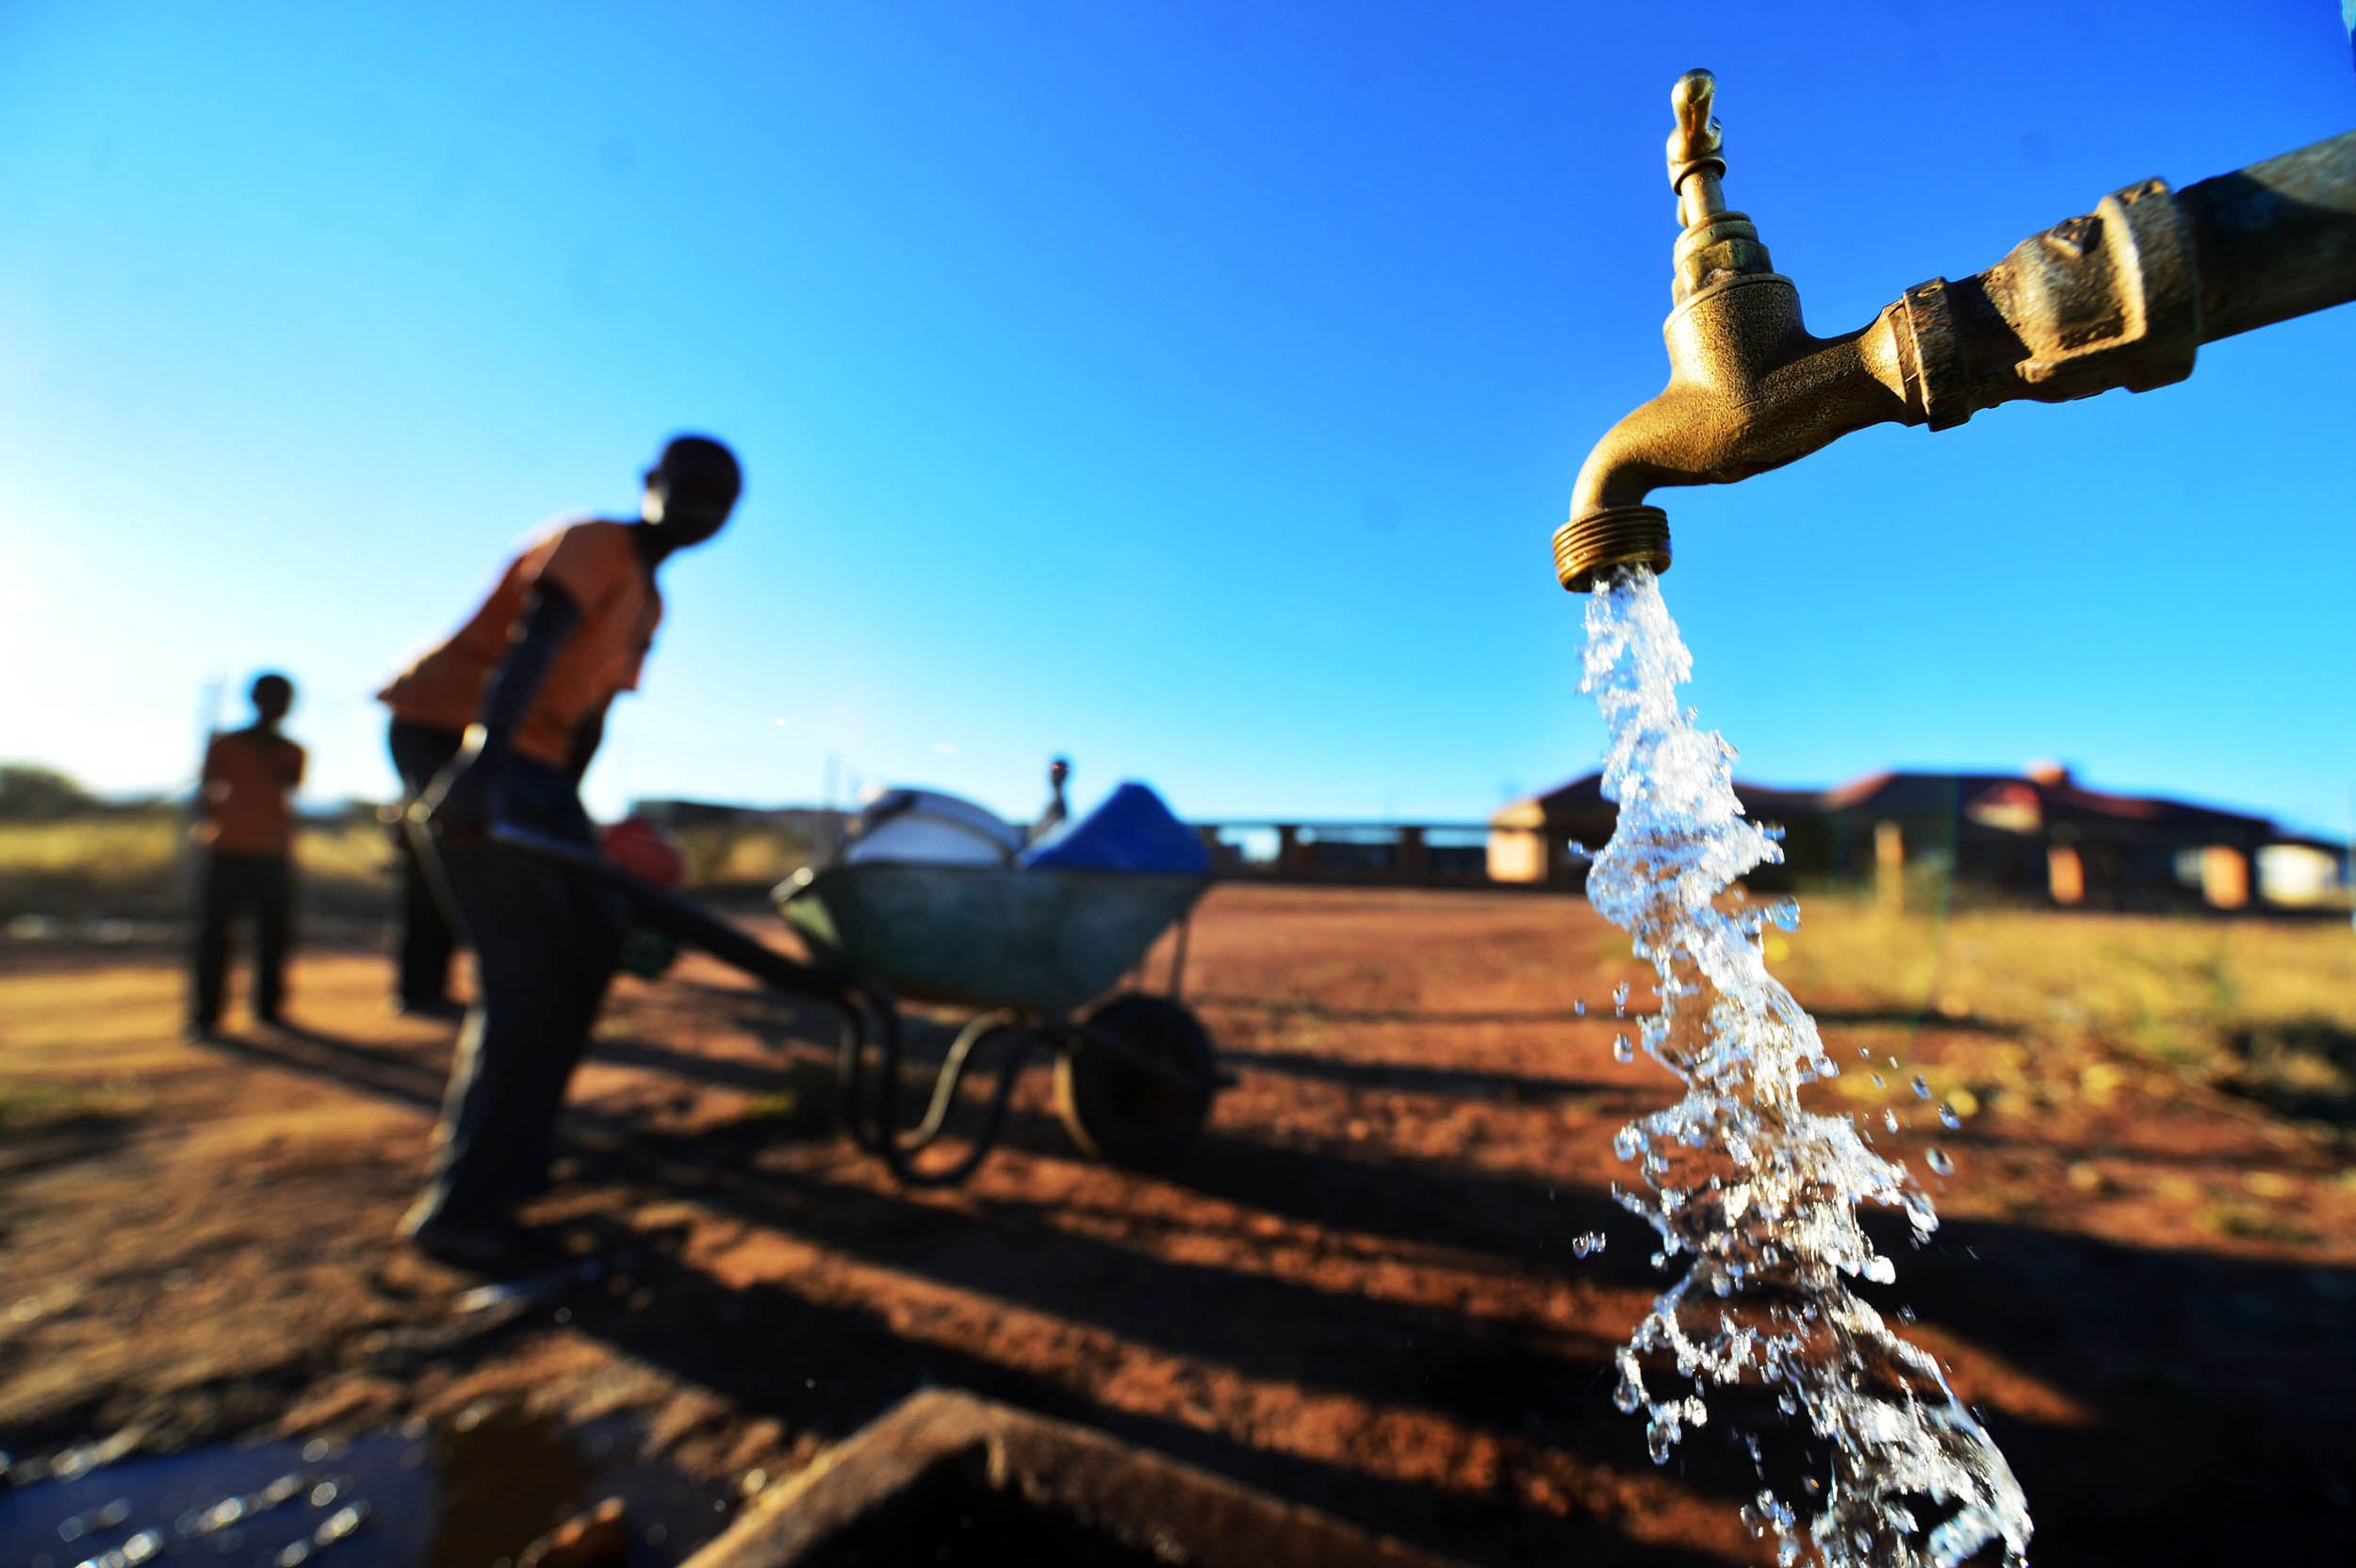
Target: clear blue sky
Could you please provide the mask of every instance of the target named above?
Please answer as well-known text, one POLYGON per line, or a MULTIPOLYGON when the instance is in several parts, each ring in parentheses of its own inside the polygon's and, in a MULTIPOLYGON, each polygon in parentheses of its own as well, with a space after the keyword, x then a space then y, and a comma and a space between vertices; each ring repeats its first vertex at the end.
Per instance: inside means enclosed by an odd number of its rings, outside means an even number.
MULTIPOLYGON (((456 621, 517 537, 559 511, 631 508, 636 472, 670 431, 705 428, 737 445, 750 487, 729 532, 665 571, 671 612, 642 694, 621 706, 591 794, 812 800, 833 753, 867 782, 928 782, 1027 812, 1051 751, 1075 756, 1083 798, 1137 776, 1188 814, 1471 817, 1592 765, 1601 728, 1576 687, 1579 604, 1553 584, 1547 541, 1594 438, 1661 383, 1673 212, 1661 167, 1670 82, 1689 65, 1719 73, 1732 204, 1750 212, 1823 333, 1854 328, 1911 282, 1983 269, 2022 237, 2150 174, 2190 184, 2356 122, 2348 38, 2332 0, 2039 5, 2011 26, 1959 27, 1943 7, 1460 5, 143 6, 9 0, 0 21, 0 754, 58 764, 110 791, 168 787, 190 767, 203 678, 287 669, 319 799, 389 790, 373 688, 407 649, 456 621)), ((1761 782, 1831 782, 1887 764, 2002 766, 2055 755, 2095 782, 2244 804, 2331 830, 2348 822, 2356 611, 2355 309, 2205 348, 2190 382, 2149 395, 1995 410, 1943 434, 1885 427, 1742 486, 1670 494, 1679 556, 1664 586, 1697 658, 1696 700, 1761 782)))

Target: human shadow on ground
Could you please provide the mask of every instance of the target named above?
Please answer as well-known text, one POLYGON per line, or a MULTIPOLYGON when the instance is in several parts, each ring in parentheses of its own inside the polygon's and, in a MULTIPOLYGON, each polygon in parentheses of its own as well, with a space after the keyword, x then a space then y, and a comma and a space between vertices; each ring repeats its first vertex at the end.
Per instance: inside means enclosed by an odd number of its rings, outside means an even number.
MULTIPOLYGON (((1897 1286, 1866 1290, 1894 1314, 1902 1303, 2090 1411, 2095 1430, 1989 1415, 2041 1521, 2037 1561, 2188 1561, 2199 1551, 2231 1561, 2262 1540, 2348 1556, 2356 1544, 2356 1348, 2346 1329, 2356 1313, 2356 1270, 2127 1245, 2021 1224, 1951 1221, 1918 1250, 1903 1221, 1877 1214, 1868 1226, 1899 1270, 1897 1286)), ((1528 1182, 1212 1135, 1176 1178, 1199 1191, 1332 1230, 1366 1231, 1437 1246, 1480 1250, 1518 1266, 1562 1266, 1568 1227, 1590 1222, 1597 1194, 1563 1194, 1528 1182)), ((1613 1209, 1601 1224, 1612 1245, 1573 1271, 1598 1283, 1669 1282, 1639 1262, 1654 1240, 1633 1218, 1613 1209)))
MULTIPOLYGON (((1868 1291, 1889 1310, 1909 1301, 1931 1330, 1955 1334, 2086 1411, 2086 1426, 1986 1412, 2038 1517, 2037 1561, 2348 1560, 2356 1551, 2356 1349, 2345 1329, 2356 1308, 2356 1270, 2114 1243, 2019 1223, 1953 1222, 1917 1250, 1893 1219, 1871 1225, 1900 1271, 1898 1285, 1868 1291)), ((680 1136, 575 1109, 566 1126, 600 1153, 588 1173, 684 1196, 720 1215, 859 1260, 1268 1380, 1335 1390, 1643 1474, 1640 1423, 1612 1412, 1603 1347, 1571 1348, 1456 1312, 1276 1281, 1244 1268, 1168 1260, 1058 1224, 1055 1210, 1017 1200, 942 1206, 774 1165, 777 1146, 755 1123, 680 1136)), ((581 1319, 623 1348, 767 1412, 793 1413, 772 1317, 812 1323, 817 1364, 858 1387, 829 1408, 853 1426, 924 1375, 1112 1429, 1245 1481, 1477 1560, 1653 1560, 1593 1517, 1566 1522, 1497 1497, 1472 1497, 1284 1456, 1180 1422, 1129 1415, 988 1357, 896 1335, 870 1314, 814 1306, 780 1284, 734 1289, 672 1259, 665 1288, 697 1309, 681 1320, 620 1311, 581 1319)), ((1214 1131, 1170 1179, 1241 1210, 1488 1257, 1497 1266, 1610 1289, 1666 1282, 1642 1265, 1650 1235, 1601 1194, 1372 1153, 1287 1147, 1214 1131), (1612 1234, 1607 1253, 1572 1265, 1564 1242, 1591 1227, 1612 1234)), ((230 1042, 221 1048, 427 1108, 437 1102, 442 1070, 399 1049, 316 1037, 230 1042)), ((1732 1504, 1748 1476, 1719 1423, 1672 1462, 1677 1480, 1732 1504)), ((1049 1158, 1072 1158, 1060 1126, 1042 1113, 1017 1112, 1006 1143, 1049 1158)), ((1097 1217, 1132 1213, 1110 1184, 1097 1217)), ((625 1217, 574 1222, 630 1233, 625 1217)))
POLYGON ((1223 1048, 1218 1054, 1222 1064, 1367 1089, 1424 1093, 1452 1098, 1503 1101, 1509 1102, 1546 1102, 1579 1095, 1623 1096, 1636 1092, 1630 1085, 1479 1070, 1461 1070, 1385 1060, 1347 1059, 1293 1052, 1223 1048))
MULTIPOLYGON (((689 1381, 723 1392, 743 1410, 830 1438, 845 1435, 915 1388, 941 1382, 1092 1427, 1276 1495, 1475 1562, 1516 1564, 1544 1560, 1689 1568, 1720 1561, 1712 1556, 1641 1544, 1593 1515, 1566 1519, 1516 1506, 1510 1498, 1392 1480, 1173 1419, 1126 1411, 977 1350, 906 1335, 874 1309, 815 1302, 782 1281, 728 1285, 679 1257, 677 1240, 638 1231, 618 1214, 574 1222, 599 1248, 631 1254, 625 1284, 650 1304, 632 1312, 623 1292, 573 1299, 571 1324, 689 1381)), ((1007 1230, 1002 1215, 984 1222, 876 1195, 799 1189, 794 1198, 823 1200, 823 1222, 810 1210, 747 1184, 747 1189, 700 1194, 700 1200, 731 1217, 835 1242, 853 1231, 868 1237, 868 1255, 904 1261, 911 1250, 945 1251, 944 1276, 1008 1287, 1014 1274, 1031 1278, 1031 1288, 1011 1286, 1015 1301, 1051 1311, 1108 1286, 1106 1269, 1134 1277, 1133 1299, 1193 1286, 1192 1311, 1227 1319, 1225 1347, 1273 1374, 1318 1380, 1263 1319, 1235 1314, 1304 1305, 1261 1282, 1212 1269, 1201 1280, 1170 1279, 1129 1255, 1105 1256, 1061 1234, 1043 1254, 1023 1245, 1029 1226, 1007 1230), (1012 1240, 1016 1256, 992 1268, 983 1260, 1012 1240), (1050 1272, 1079 1266, 1056 1287, 1050 1272)), ((1482 1354, 1436 1314, 1419 1337, 1395 1330, 1380 1357, 1403 1387, 1450 1386, 1468 1377, 1497 1386, 1503 1366, 1470 1364, 1482 1354)), ((1523 1396, 1547 1401, 1564 1391, 1531 1382, 1531 1367, 1500 1343, 1484 1353, 1510 1363, 1511 1384, 1523 1396)), ((1641 1448, 1629 1441, 1619 1459, 1643 1465, 1641 1448)), ((1358 1383, 1346 1361, 1333 1368, 1358 1383)))
MULTIPOLYGON (((1919 1250, 1878 1217, 1873 1228, 1899 1268, 1899 1285, 1868 1291, 1890 1311, 1912 1301, 1931 1329, 1959 1336, 2086 1413, 2035 1421, 1998 1408, 1983 1413, 2021 1478, 2039 1524, 2040 1562, 2238 1560, 2255 1548, 2322 1561, 2355 1551, 2356 1364, 2344 1328, 2356 1295, 2356 1270, 2134 1247, 2016 1224, 1955 1222, 1919 1250)), ((1374 1403, 1424 1407, 1481 1430, 1514 1432, 1592 1461, 1643 1467, 1630 1446, 1642 1425, 1610 1411, 1606 1365, 1597 1352, 1570 1355, 1450 1312, 1405 1307, 1199 1265, 1175 1264, 1061 1229, 1046 1210, 994 1201, 966 1213, 836 1186, 822 1176, 745 1169, 702 1201, 744 1222, 797 1234, 844 1254, 1260 1377, 1340 1389, 1374 1403)), ((1186 1186, 1244 1208, 1350 1231, 1488 1253, 1516 1271, 1559 1269, 1597 1286, 1667 1282, 1641 1265, 1648 1235, 1600 1195, 1210 1135, 1177 1177, 1186 1186), (1572 1269, 1560 1243, 1574 1228, 1614 1228, 1613 1247, 1572 1269)), ((1749 1484, 1739 1457, 1709 1446, 1732 1435, 1716 1429, 1673 1462, 1680 1482, 1731 1501, 1749 1484)), ((1530 1523, 1500 1534, 1419 1534, 1378 1511, 1364 1520, 1465 1555, 1487 1555, 1491 1539, 1534 1547, 1530 1523)), ((1038 1117, 1011 1133, 1018 1144, 1046 1143, 1055 1130, 1038 1117)))
POLYGON ((445 1041, 415 1046, 380 1042, 364 1043, 313 1028, 278 1026, 243 1033, 219 1033, 192 1042, 198 1048, 256 1065, 265 1066, 335 1084, 393 1103, 433 1110, 440 1105, 450 1047, 445 1041))
POLYGON ((1198 993, 1184 998, 1189 1004, 1202 1008, 1262 1012, 1277 1019, 1297 1018, 1319 1021, 1453 1025, 1573 1023, 1599 1019, 1599 1012, 1580 1008, 1460 1010, 1421 1008, 1410 1006, 1381 1008, 1339 1008, 1304 999, 1224 994, 1198 993))
POLYGON ((1971 1014, 1952 1018, 1934 1009, 1880 1008, 1852 1009, 1809 1006, 1808 1015, 1822 1027, 1891 1026, 1944 1033, 1964 1033, 2017 1037, 2023 1035, 2023 1027, 1971 1014))
MULTIPOLYGON (((2346 1329, 2356 1309, 2356 1270, 2119 1244, 2016 1223, 1949 1222, 1921 1250, 1895 1217, 1873 1217, 1868 1225, 1898 1269, 1898 1284, 1866 1291, 1894 1315, 1901 1303, 2087 1410, 2092 1429, 1989 1413, 1988 1420, 2022 1481, 2039 1521, 2037 1561, 2238 1560, 2259 1541, 2344 1560, 2356 1544, 2356 1352, 2346 1329)), ((1583 1224, 1596 1195, 1580 1193, 1574 1208, 1532 1184, 1211 1136, 1179 1178, 1196 1190, 1333 1230, 1366 1230, 1434 1245, 1482 1250, 1521 1267, 1562 1264, 1562 1217, 1583 1224)), ((1611 1249, 1581 1269, 1598 1283, 1669 1282, 1638 1263, 1653 1239, 1628 1216, 1612 1215, 1611 1249)))
MULTIPOLYGON (((1624 1014, 1606 1015, 1599 1007, 1584 1008, 1472 1010, 1433 1009, 1409 1006, 1383 1008, 1338 1008, 1302 999, 1205 993, 1186 998, 1190 1004, 1216 1010, 1262 1013, 1271 1021, 1298 1019, 1321 1022, 1401 1023, 1439 1026, 1625 1022, 1647 1017, 1656 1009, 1632 1007, 1624 1014)), ((1950 1032, 2018 1035, 2019 1027, 1972 1015, 1953 1018, 1931 1009, 1844 1009, 1833 1007, 1809 1010, 1820 1024, 1918 1026, 1950 1032)))

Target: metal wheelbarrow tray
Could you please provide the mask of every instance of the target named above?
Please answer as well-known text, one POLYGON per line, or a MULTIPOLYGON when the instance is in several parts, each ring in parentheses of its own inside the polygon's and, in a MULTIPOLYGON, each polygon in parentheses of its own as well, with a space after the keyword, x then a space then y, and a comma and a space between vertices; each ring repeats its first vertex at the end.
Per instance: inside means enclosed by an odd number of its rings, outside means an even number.
POLYGON ((903 999, 1051 1014, 1066 1013, 1105 991, 1139 962, 1162 932, 1186 916, 1208 884, 1207 876, 1086 870, 867 861, 800 872, 775 894, 783 916, 821 957, 879 976, 903 999))

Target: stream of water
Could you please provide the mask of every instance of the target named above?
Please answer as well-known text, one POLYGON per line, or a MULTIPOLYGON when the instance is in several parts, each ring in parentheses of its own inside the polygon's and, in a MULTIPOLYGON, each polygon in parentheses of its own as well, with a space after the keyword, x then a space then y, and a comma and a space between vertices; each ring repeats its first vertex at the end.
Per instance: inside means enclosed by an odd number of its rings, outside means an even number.
POLYGON ((2021 1564, 2032 1526, 2020 1487, 1987 1431, 1955 1396, 1935 1357, 1894 1331, 1852 1282, 1890 1282, 1895 1270, 1859 1224, 1863 1204, 1902 1211, 1920 1242, 1938 1225, 1928 1194, 1905 1165, 1882 1155, 1851 1119, 1805 1110, 1802 1086, 1838 1074, 1812 1020, 1765 967, 1765 926, 1797 927, 1798 906, 1788 901, 1760 909, 1728 893, 1738 877, 1782 858, 1773 831, 1746 819, 1732 789, 1733 749, 1677 699, 1692 662, 1650 570, 1636 567, 1595 588, 1586 612, 1585 680, 1611 731, 1602 792, 1620 806, 1616 831, 1593 864, 1587 887, 1594 907, 1632 935, 1635 953, 1657 970, 1661 1009, 1641 1021, 1640 1048, 1685 1084, 1683 1099, 1620 1130, 1614 1148, 1641 1172, 1643 1186, 1617 1195, 1661 1236, 1660 1266, 1681 1271, 1618 1353, 1617 1406, 1644 1415, 1656 1462, 1710 1417, 1710 1394, 1745 1384, 1770 1393, 1789 1428, 1805 1428, 1801 1479, 1784 1494, 1766 1483, 1742 1513, 1755 1534, 1775 1536, 1779 1563, 1816 1559, 1831 1568, 1951 1568, 1992 1549, 2021 1564), (1673 1369, 1680 1387, 1661 1394, 1646 1382, 1673 1369))

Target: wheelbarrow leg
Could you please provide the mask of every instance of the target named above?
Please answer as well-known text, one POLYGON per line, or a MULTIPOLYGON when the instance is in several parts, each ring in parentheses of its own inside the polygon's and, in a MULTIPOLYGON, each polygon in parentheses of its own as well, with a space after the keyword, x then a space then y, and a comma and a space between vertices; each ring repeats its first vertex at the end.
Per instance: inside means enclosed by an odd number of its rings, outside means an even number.
POLYGON ((1182 990, 1191 920, 1191 910, 1177 923, 1168 990, 1169 998, 1173 1002, 1182 1001, 1182 990))

